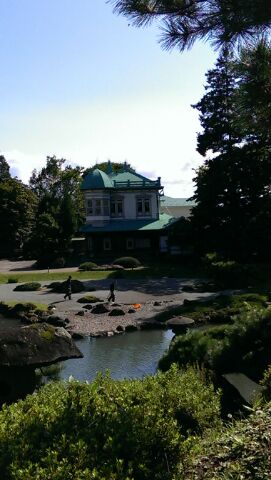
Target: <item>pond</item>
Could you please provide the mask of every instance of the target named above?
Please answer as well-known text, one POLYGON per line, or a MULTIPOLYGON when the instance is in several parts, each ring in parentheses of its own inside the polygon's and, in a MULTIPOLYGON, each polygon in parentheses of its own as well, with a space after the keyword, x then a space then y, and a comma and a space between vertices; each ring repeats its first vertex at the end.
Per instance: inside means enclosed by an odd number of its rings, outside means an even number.
POLYGON ((72 360, 68 360, 62 363, 62 367, 59 373, 59 378, 67 380, 71 376, 78 380, 93 380, 98 372, 105 372, 109 370, 112 378, 116 379, 131 378, 139 378, 156 373, 158 362, 169 345, 174 335, 171 330, 147 330, 145 331, 138 331, 110 337, 91 338, 87 337, 75 342, 83 354, 85 358, 72 360))

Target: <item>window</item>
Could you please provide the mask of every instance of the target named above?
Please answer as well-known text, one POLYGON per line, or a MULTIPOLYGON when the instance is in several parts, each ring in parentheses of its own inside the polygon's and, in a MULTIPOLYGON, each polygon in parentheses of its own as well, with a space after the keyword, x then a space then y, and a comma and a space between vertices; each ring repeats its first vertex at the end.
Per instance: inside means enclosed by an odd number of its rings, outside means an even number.
POLYGON ((111 239, 109 238, 104 238, 103 242, 103 246, 104 250, 111 250, 111 239))
POLYGON ((111 216, 114 217, 122 217, 123 215, 123 199, 121 198, 116 198, 111 200, 111 216))
POLYGON ((86 212, 88 216, 91 215, 93 215, 93 205, 92 200, 88 200, 90 199, 86 200, 86 212))
POLYGON ((149 198, 145 197, 139 197, 141 198, 137 198, 137 216, 149 216, 151 215, 150 200, 149 198))
POLYGON ((108 199, 87 199, 86 202, 86 210, 87 216, 108 216, 109 214, 109 203, 108 199))

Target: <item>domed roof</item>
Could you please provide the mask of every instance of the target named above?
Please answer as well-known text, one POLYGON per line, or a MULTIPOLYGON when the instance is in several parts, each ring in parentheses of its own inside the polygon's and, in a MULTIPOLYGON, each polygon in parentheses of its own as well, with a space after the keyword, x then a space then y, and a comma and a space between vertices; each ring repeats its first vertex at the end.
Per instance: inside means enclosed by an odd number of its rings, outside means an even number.
POLYGON ((81 188, 83 190, 102 189, 109 188, 113 188, 113 184, 109 176, 104 172, 96 168, 87 175, 84 179, 82 183, 81 188))

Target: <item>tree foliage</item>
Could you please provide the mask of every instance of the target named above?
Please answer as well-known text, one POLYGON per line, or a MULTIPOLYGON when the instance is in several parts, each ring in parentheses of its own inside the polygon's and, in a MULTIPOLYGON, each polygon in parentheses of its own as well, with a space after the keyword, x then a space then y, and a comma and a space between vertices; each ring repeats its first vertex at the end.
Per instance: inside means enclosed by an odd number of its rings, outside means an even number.
POLYGON ((162 29, 160 41, 163 47, 167 49, 176 47, 181 51, 191 47, 196 40, 210 41, 216 48, 226 44, 238 44, 246 42, 270 31, 271 23, 271 4, 269 0, 152 0, 109 0, 114 6, 114 11, 119 14, 123 14, 136 26, 144 26, 155 20, 162 29))
POLYGON ((271 195, 270 186, 271 164, 271 151, 269 117, 271 71, 268 67, 271 53, 270 45, 261 43, 250 50, 245 50, 238 61, 231 61, 230 68, 226 68, 227 62, 221 63, 221 57, 217 63, 216 68, 207 74, 207 92, 199 103, 195 106, 200 112, 200 119, 203 129, 198 135, 198 150, 202 155, 209 154, 204 163, 198 170, 195 179, 196 188, 194 198, 197 203, 193 210, 192 220, 198 249, 202 252, 217 251, 230 258, 245 259, 254 257, 269 258, 269 250, 268 245, 271 239, 270 219, 271 215, 271 195), (254 71, 258 72, 258 81, 255 75, 254 71), (249 59, 245 65, 243 58, 249 59), (257 86, 261 86, 259 96, 257 86), (264 69, 259 68, 262 62, 264 69))
POLYGON ((32 238, 27 247, 37 257, 45 256, 48 264, 49 257, 53 258, 61 254, 65 254, 69 247, 72 235, 74 234, 82 223, 84 215, 83 200, 80 188, 83 169, 80 167, 72 167, 68 165, 64 167, 66 160, 54 157, 47 157, 46 166, 39 172, 34 170, 30 179, 30 185, 32 190, 37 196, 39 200, 35 225, 33 231, 32 238))
POLYGON ((0 231, 0 256, 14 256, 27 240, 30 236, 33 225, 35 212, 37 203, 36 196, 29 188, 16 178, 11 178, 9 171, 9 166, 4 157, 0 156, 0 170, 1 174, 0 183, 0 223, 2 227, 0 231))

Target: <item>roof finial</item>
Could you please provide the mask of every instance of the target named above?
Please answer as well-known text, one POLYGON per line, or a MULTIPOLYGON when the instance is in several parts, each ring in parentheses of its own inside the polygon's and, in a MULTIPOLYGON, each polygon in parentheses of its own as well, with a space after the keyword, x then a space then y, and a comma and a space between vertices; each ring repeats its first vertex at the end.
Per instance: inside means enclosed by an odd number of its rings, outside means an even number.
POLYGON ((109 158, 107 164, 106 169, 106 173, 109 175, 113 173, 113 169, 112 164, 109 158))

